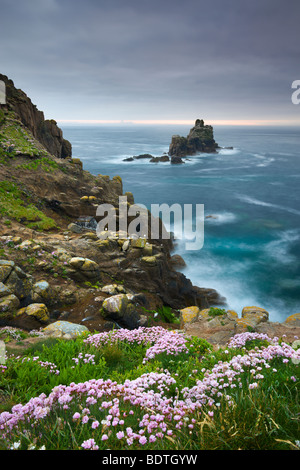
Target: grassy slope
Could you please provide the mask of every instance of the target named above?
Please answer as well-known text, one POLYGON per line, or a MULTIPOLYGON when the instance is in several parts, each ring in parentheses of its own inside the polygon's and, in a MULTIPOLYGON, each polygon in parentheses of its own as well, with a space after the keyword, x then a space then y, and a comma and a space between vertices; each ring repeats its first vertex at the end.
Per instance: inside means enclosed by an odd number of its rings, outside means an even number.
POLYGON ((0 214, 3 218, 3 223, 9 226, 11 219, 20 222, 29 228, 45 231, 58 228, 55 220, 45 214, 42 204, 37 199, 33 193, 26 188, 26 185, 22 185, 20 176, 25 169, 34 172, 41 171, 47 173, 51 173, 59 171, 65 171, 65 168, 58 163, 31 134, 23 125, 13 112, 0 109, 0 214))

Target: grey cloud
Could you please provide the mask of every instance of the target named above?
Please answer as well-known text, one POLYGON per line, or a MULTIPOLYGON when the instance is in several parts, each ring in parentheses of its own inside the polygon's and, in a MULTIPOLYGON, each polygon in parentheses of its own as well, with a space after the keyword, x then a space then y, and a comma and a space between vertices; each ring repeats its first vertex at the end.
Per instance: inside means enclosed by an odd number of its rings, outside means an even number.
POLYGON ((193 119, 195 110, 199 106, 211 115, 212 109, 219 118, 262 115, 268 106, 268 114, 290 111, 290 103, 286 100, 291 82, 299 77, 298 24, 300 5, 299 0, 260 0, 249 2, 238 0, 185 1, 169 0, 152 1, 98 0, 24 0, 18 3, 1 0, 0 39, 1 43, 0 60, 1 72, 8 75, 33 98, 40 107, 58 118, 95 119, 137 119, 154 118, 193 119))

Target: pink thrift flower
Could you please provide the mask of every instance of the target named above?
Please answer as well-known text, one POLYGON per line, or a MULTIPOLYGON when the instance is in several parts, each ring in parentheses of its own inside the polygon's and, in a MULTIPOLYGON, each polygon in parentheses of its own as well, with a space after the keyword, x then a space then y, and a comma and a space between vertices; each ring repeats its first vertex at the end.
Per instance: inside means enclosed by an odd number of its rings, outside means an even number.
POLYGON ((82 447, 87 450, 98 450, 99 448, 96 444, 95 440, 94 439, 91 439, 87 440, 82 443, 82 447))
POLYGON ((147 438, 144 436, 142 436, 141 438, 140 436, 139 443, 143 445, 147 442, 147 438))

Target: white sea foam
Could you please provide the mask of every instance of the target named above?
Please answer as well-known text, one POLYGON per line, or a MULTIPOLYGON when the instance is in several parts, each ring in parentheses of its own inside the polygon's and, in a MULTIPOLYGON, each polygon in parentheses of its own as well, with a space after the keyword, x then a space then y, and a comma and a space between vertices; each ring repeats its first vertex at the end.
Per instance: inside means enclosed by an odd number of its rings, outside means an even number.
POLYGON ((228 149, 224 148, 217 152, 221 155, 234 155, 240 153, 240 150, 238 148, 228 149))
POLYGON ((219 213, 213 213, 205 216, 205 223, 219 224, 230 223, 235 222, 237 218, 238 217, 234 214, 230 212, 223 212, 219 213))
POLYGON ((241 200, 250 204, 268 207, 272 207, 278 209, 295 214, 296 215, 300 215, 300 211, 299 211, 295 209, 275 204, 259 200, 255 198, 249 196, 237 194, 236 197, 241 200))
MULTIPOLYGON (((268 311, 270 320, 281 322, 287 317, 282 314, 287 309, 284 301, 280 299, 273 300, 272 298, 268 298, 267 302, 261 301, 261 295, 253 286, 249 288, 248 278, 255 260, 251 261, 233 261, 226 265, 226 275, 224 272, 224 266, 216 259, 203 251, 203 257, 194 262, 186 258, 184 252, 180 253, 187 262, 187 267, 182 271, 192 282, 195 285, 202 288, 215 289, 225 300, 225 304, 222 308, 228 309, 236 311, 240 318, 244 307, 249 306, 256 306, 264 308, 268 311)), ((298 311, 295 305, 295 309, 288 314, 298 311)))
POLYGON ((270 242, 265 246, 265 251, 268 257, 275 259, 278 263, 285 264, 289 264, 295 262, 297 262, 297 258, 290 253, 290 248, 291 244, 292 244, 300 239, 300 230, 296 229, 291 229, 280 233, 277 239, 270 242))
POLYGON ((268 157, 264 155, 257 154, 253 154, 254 157, 260 161, 260 163, 258 163, 257 162, 256 167, 266 167, 270 165, 271 163, 275 161, 275 158, 271 157, 268 157))

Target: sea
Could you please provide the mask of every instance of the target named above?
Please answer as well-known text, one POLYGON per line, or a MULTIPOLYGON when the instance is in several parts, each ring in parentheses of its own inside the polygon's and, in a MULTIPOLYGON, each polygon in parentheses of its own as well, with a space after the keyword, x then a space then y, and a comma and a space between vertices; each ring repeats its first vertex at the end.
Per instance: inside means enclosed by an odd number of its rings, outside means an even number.
MULTIPOLYGON (((188 249, 184 230, 182 236, 177 235, 174 253, 182 256, 187 265, 181 270, 196 286, 216 289, 226 300, 226 308, 234 310, 240 315, 244 306, 258 306, 267 309, 271 321, 283 322, 289 315, 300 312, 300 127, 214 126, 214 138, 221 148, 216 154, 201 154, 188 157, 184 164, 154 163, 145 158, 128 162, 124 159, 147 153, 158 157, 168 152, 172 134, 187 136, 192 125, 152 125, 120 124, 82 125, 60 124, 65 138, 72 142, 73 156, 82 159, 84 169, 96 175, 122 176, 124 192, 132 192, 136 203, 151 208, 155 204, 175 204, 192 209, 193 227, 197 227, 197 216, 196 206, 203 208, 202 216, 203 242, 199 249, 188 249)), ((176 225, 168 228, 176 233, 176 225)))

